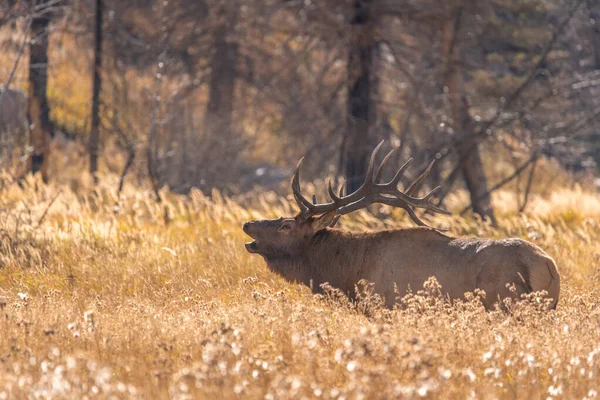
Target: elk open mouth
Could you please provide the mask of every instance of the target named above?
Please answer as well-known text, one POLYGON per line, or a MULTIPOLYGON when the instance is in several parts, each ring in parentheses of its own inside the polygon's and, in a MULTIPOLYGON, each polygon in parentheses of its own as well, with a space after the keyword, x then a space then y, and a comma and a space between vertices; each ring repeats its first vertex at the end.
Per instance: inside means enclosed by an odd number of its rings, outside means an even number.
POLYGON ((248 252, 251 253, 257 253, 259 250, 258 244, 256 241, 252 241, 245 244, 245 246, 248 252))

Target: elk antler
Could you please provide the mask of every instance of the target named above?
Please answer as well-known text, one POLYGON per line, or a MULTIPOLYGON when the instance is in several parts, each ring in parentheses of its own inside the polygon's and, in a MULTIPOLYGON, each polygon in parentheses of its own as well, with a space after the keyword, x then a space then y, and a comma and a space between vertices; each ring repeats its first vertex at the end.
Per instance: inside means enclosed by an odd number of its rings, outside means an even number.
POLYGON ((304 219, 336 210, 336 218, 375 203, 388 205, 405 209, 413 221, 419 226, 428 226, 415 215, 414 208, 422 208, 437 213, 449 215, 447 211, 435 206, 430 203, 431 198, 441 187, 436 187, 423 197, 419 198, 412 196, 431 170, 434 164, 434 160, 430 163, 427 169, 403 192, 398 189, 398 185, 403 174, 414 159, 409 159, 396 173, 392 180, 387 183, 381 183, 382 173, 394 150, 390 151, 377 169, 376 174, 374 167, 376 156, 384 142, 382 141, 374 150, 371 155, 364 182, 355 192, 342 196, 343 188, 337 196, 332 187, 331 181, 329 181, 328 190, 332 202, 319 204, 310 202, 301 194, 299 172, 303 158, 299 161, 292 179, 292 189, 294 197, 300 209, 300 216, 304 219))

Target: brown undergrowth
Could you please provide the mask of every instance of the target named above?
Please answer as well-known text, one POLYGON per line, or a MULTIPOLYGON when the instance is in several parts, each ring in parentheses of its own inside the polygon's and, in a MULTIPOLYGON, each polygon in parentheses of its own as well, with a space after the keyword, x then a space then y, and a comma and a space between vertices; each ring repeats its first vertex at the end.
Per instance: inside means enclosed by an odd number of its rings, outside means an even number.
MULTIPOLYGON (((562 296, 557 311, 544 312, 535 293, 522 303, 508 304, 509 311, 484 312, 477 292, 452 305, 439 298, 435 280, 403 299, 396 310, 383 310, 367 284, 356 305, 329 289, 327 295, 313 296, 307 288, 291 285, 267 271, 261 258, 245 253, 241 222, 254 218, 293 214, 289 201, 267 193, 248 201, 236 201, 214 194, 210 199, 194 191, 186 198, 163 193, 170 218, 165 222, 163 206, 153 203, 150 191, 128 187, 115 208, 115 177, 105 177, 96 193, 73 191, 29 179, 22 188, 7 184, 2 190, 0 212, 0 398, 263 398, 270 399, 293 398, 357 399, 364 398, 594 398, 600 388, 600 302, 598 295, 600 248, 600 199, 577 189, 558 191, 548 199, 533 197, 525 215, 517 215, 506 200, 510 195, 502 192, 495 197, 500 227, 494 228, 471 217, 435 217, 430 223, 450 227, 450 234, 492 237, 520 236, 537 243, 556 259, 562 275, 562 296)), ((383 229, 410 225, 400 211, 389 214, 361 212, 343 219, 343 229, 383 229)), ((448 208, 456 212, 464 206, 464 193, 448 198, 448 208)))

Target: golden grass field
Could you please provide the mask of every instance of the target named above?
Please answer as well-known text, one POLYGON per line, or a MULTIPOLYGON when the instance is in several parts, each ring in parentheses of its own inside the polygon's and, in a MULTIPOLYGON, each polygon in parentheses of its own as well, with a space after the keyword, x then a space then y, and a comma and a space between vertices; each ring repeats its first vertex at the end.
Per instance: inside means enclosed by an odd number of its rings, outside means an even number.
MULTIPOLYGON (((116 209, 116 177, 106 176, 95 194, 29 179, 22 190, 16 183, 2 188, 0 200, 0 399, 41 398, 211 398, 299 398, 356 399, 421 398, 595 398, 600 390, 600 244, 600 197, 577 189, 556 190, 545 199, 534 195, 525 215, 516 215, 513 194, 502 192, 494 197, 500 225, 495 229, 470 217, 437 217, 427 220, 434 225, 450 227, 450 234, 491 237, 519 236, 535 242, 555 258, 562 274, 562 294, 557 311, 541 311, 536 297, 511 306, 511 313, 484 311, 476 298, 450 306, 432 294, 434 286, 405 300, 397 310, 383 310, 368 292, 357 305, 335 296, 314 296, 307 288, 290 284, 268 271, 261 258, 245 252, 241 224, 250 219, 293 214, 291 203, 271 193, 232 201, 215 194, 210 198, 193 191, 188 198, 164 193, 165 203, 157 205, 148 190, 127 186, 116 209)), ((384 229, 411 225, 400 211, 377 216, 364 212, 342 219, 342 229, 384 229)), ((465 204, 467 195, 460 192, 448 199, 448 209, 456 212, 465 204)))

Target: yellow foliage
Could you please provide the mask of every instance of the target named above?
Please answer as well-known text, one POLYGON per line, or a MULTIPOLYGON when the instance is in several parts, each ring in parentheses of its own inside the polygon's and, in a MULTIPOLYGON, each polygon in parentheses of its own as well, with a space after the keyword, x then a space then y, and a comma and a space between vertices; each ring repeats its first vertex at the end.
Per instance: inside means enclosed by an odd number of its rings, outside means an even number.
POLYGON ((64 127, 71 131, 79 133, 85 133, 89 131, 89 123, 91 108, 92 78, 91 58, 89 52, 84 52, 80 47, 84 44, 75 39, 67 40, 61 35, 51 35, 49 46, 52 50, 49 54, 48 88, 47 93, 50 105, 51 119, 59 126, 64 127), (82 57, 82 53, 89 57, 82 57))
MULTIPOLYGON (((248 219, 292 214, 294 205, 268 192, 245 200, 226 198, 215 193, 209 198, 196 191, 185 197, 164 193, 165 204, 155 204, 148 189, 127 187, 118 203, 115 194, 117 176, 106 175, 95 194, 82 182, 76 191, 56 185, 45 186, 37 179, 28 179, 23 188, 8 185, 0 194, 0 320, 1 398, 53 397, 72 398, 91 396, 126 398, 461 398, 580 398, 594 396, 600 371, 600 307, 597 266, 600 260, 600 199, 579 189, 558 191, 547 198, 533 197, 525 215, 518 215, 508 192, 493 197, 500 216, 497 229, 472 218, 435 216, 429 223, 449 227, 452 234, 494 237, 518 236, 531 240, 555 257, 562 274, 562 296, 557 311, 541 312, 535 294, 521 304, 511 304, 512 314, 483 311, 476 294, 452 306, 435 296, 435 282, 428 282, 424 290, 405 298, 399 310, 383 310, 367 288, 356 306, 337 296, 313 296, 306 287, 289 284, 267 270, 261 258, 246 253, 243 244, 247 239, 239 227, 248 219), (170 222, 165 223, 163 206, 169 210, 170 222)), ((410 225, 401 211, 380 209, 378 218, 366 210, 343 218, 343 229, 387 229, 410 225)), ((452 211, 465 207, 466 195, 460 191, 448 200, 452 211)))

